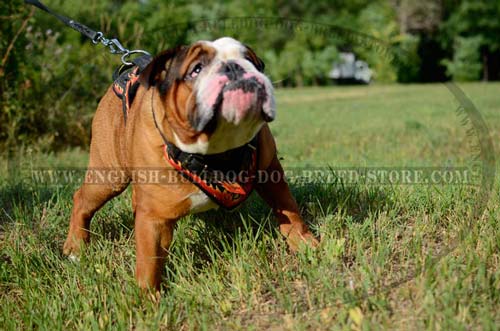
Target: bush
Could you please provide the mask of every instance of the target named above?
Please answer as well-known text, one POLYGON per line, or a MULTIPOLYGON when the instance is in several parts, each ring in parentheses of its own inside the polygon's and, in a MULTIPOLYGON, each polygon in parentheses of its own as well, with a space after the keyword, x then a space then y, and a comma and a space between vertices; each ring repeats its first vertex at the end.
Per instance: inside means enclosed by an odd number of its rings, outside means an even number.
POLYGON ((482 66, 480 56, 480 47, 482 43, 482 39, 479 35, 474 37, 458 37, 455 39, 453 60, 446 59, 441 62, 447 67, 447 74, 457 81, 470 81, 477 80, 480 78, 482 66))
POLYGON ((68 146, 88 145, 90 122, 93 112, 102 93, 110 81, 111 69, 109 65, 110 59, 102 54, 96 55, 95 49, 88 41, 84 41, 77 33, 65 28, 54 19, 46 24, 47 15, 38 11, 33 18, 29 18, 29 9, 20 1, 15 1, 3 6, 2 11, 14 19, 2 21, 2 48, 11 46, 5 65, 1 68, 0 93, 0 149, 15 150, 24 145, 30 145, 37 149, 42 150, 68 146), (38 15, 42 15, 43 19, 38 20, 38 15))
MULTIPOLYGON (((0 4, 0 11, 7 19, 0 20, 0 53, 3 57, 11 44, 11 50, 6 59, 5 65, 0 68, 0 150, 18 150, 22 146, 29 145, 34 149, 43 151, 75 146, 89 147, 90 124, 99 100, 111 83, 113 70, 120 65, 119 56, 112 55, 101 45, 95 46, 87 39, 42 11, 36 10, 31 18, 29 14, 32 9, 19 0, 9 2, 0 4)), ((124 44, 132 49, 143 42, 148 44, 143 47, 157 51, 154 46, 158 46, 160 35, 144 41, 144 28, 137 24, 130 24, 131 13, 140 15, 136 2, 130 1, 121 6, 112 1, 104 1, 80 8, 65 2, 55 0, 46 2, 49 7, 91 27, 101 31, 109 38, 117 36, 124 44)), ((173 17, 179 12, 168 8, 168 14, 164 13, 163 17, 173 17)), ((179 41, 172 39, 162 45, 166 48, 179 41)), ((153 1, 150 6, 157 6, 153 1)), ((162 16, 161 11, 155 15, 162 16)))

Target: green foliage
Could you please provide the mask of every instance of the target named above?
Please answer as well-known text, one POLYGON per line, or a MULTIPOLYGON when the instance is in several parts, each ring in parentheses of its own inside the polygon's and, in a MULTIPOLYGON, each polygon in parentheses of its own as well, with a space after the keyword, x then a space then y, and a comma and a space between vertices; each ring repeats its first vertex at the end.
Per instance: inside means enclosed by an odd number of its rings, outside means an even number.
MULTIPOLYGON (((34 144, 35 148, 43 150, 50 148, 61 148, 65 146, 88 145, 90 122, 92 114, 109 81, 112 68, 117 63, 110 63, 110 58, 104 53, 96 54, 96 50, 88 41, 84 41, 76 32, 70 31, 53 19, 49 20, 46 14, 38 12, 28 22, 25 29, 22 29, 22 20, 28 17, 28 9, 20 1, 16 1, 7 8, 6 14, 18 19, 2 21, 2 25, 13 25, 10 29, 2 27, 2 40, 12 45, 12 50, 0 74, 4 77, 0 82, 0 149, 17 149, 23 144, 34 144), (20 37, 15 40, 17 33, 20 37)), ((90 21, 98 15, 88 15, 90 21)), ((97 13, 104 8, 94 8, 97 13)), ((85 12, 75 15, 75 19, 85 12)), ((88 10, 93 7, 84 7, 88 10)))
MULTIPOLYGON (((452 60, 447 59, 444 62, 450 75, 455 79, 462 80, 476 80, 480 78, 479 72, 482 67, 486 75, 482 78, 487 80, 488 66, 488 60, 484 63, 480 63, 479 55, 487 59, 494 53, 500 51, 500 2, 487 0, 461 0, 458 6, 454 7, 449 17, 444 23, 441 29, 441 40, 444 45, 453 49, 453 56, 452 60)), ((496 72, 498 77, 500 72, 496 72)))
POLYGON ((484 39, 480 36, 475 37, 457 37, 455 41, 454 54, 452 61, 446 59, 442 62, 447 68, 447 72, 454 80, 461 81, 470 81, 479 80, 482 68, 479 49, 484 39))
POLYGON ((500 34, 500 2, 488 0, 461 0, 456 8, 453 8, 449 18, 443 25, 442 30, 444 31, 443 40, 444 43, 449 43, 454 41, 453 36, 473 37, 477 36, 481 36, 482 44, 487 47, 492 51, 500 49, 500 40, 498 37, 500 34))
POLYGON ((361 59, 366 60, 374 74, 374 79, 379 82, 394 82, 398 79, 397 72, 399 67, 397 63, 393 61, 393 57, 397 55, 398 44, 403 36, 400 35, 399 28, 395 16, 395 12, 388 2, 383 1, 381 2, 376 1, 371 3, 361 11, 359 19, 361 31, 375 38, 380 41, 381 47, 375 50, 362 44, 354 47, 354 51, 361 59))
POLYGON ((401 40, 398 44, 398 52, 396 53, 398 66, 396 67, 397 73, 397 78, 399 82, 406 83, 418 81, 420 64, 420 58, 418 54, 418 46, 420 41, 418 36, 408 35, 404 35, 401 40))

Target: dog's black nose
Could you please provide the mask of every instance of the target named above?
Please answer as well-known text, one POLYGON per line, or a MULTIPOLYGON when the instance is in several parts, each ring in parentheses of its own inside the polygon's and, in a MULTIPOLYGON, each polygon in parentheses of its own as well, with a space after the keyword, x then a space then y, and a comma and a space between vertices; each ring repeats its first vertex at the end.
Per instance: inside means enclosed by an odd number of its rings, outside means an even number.
POLYGON ((233 61, 228 61, 228 62, 224 64, 221 68, 219 72, 224 75, 226 75, 229 79, 230 80, 236 80, 241 78, 245 72, 243 68, 238 64, 233 61))

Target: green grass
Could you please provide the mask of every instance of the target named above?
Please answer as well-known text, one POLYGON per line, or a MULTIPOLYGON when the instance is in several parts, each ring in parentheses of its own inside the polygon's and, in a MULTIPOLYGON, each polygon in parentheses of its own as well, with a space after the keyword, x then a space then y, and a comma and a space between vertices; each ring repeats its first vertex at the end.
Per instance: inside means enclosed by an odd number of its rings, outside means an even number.
MULTIPOLYGON (((290 255, 268 210, 255 195, 243 208, 231 213, 220 212, 186 217, 178 223, 165 274, 165 288, 157 304, 143 296, 135 286, 133 224, 129 192, 109 203, 96 215, 92 224, 93 240, 79 263, 72 263, 62 256, 61 249, 66 233, 75 186, 43 186, 22 179, 30 166, 86 166, 87 152, 73 150, 51 156, 28 150, 23 153, 19 176, 3 177, 0 186, 0 329, 143 329, 188 330, 241 329, 268 330, 391 329, 496 330, 500 324, 500 248, 498 179, 487 209, 480 219, 468 223, 478 191, 476 186, 440 185, 345 185, 339 182, 292 186, 304 217, 322 241, 317 251, 304 250, 290 255)), ((286 169, 300 166, 470 166, 475 155, 473 140, 455 112, 458 104, 444 85, 374 86, 365 87, 338 87, 277 90, 278 120, 271 125, 286 169)), ((500 84, 463 84, 463 89, 485 116, 495 145, 500 135, 500 84)), ((5 175, 7 161, 3 159, 0 172, 5 175)))

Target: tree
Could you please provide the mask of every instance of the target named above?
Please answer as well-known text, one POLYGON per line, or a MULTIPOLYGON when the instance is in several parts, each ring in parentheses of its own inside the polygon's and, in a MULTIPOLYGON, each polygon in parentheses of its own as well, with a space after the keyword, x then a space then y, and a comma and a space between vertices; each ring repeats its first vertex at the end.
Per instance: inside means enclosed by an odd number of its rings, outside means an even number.
POLYGON ((452 47, 457 51, 456 47, 463 46, 463 42, 456 42, 457 38, 461 37, 470 38, 479 38, 480 42, 478 49, 481 58, 483 71, 482 76, 485 81, 500 78, 500 73, 498 69, 498 64, 500 56, 500 2, 489 0, 462 0, 459 5, 454 9, 442 28, 443 34, 442 38, 445 45, 453 42, 452 47))
POLYGON ((390 0, 397 13, 401 34, 414 33, 412 34, 425 32, 426 33, 432 32, 436 30, 441 22, 442 12, 442 6, 440 1, 432 0, 422 0, 418 1, 406 0, 390 0))
POLYGON ((461 81, 474 81, 479 79, 481 72, 481 64, 479 51, 482 41, 481 36, 476 36, 474 37, 456 37, 455 42, 453 60, 449 60, 447 59, 443 60, 443 64, 447 67, 447 72, 454 80, 461 81))

